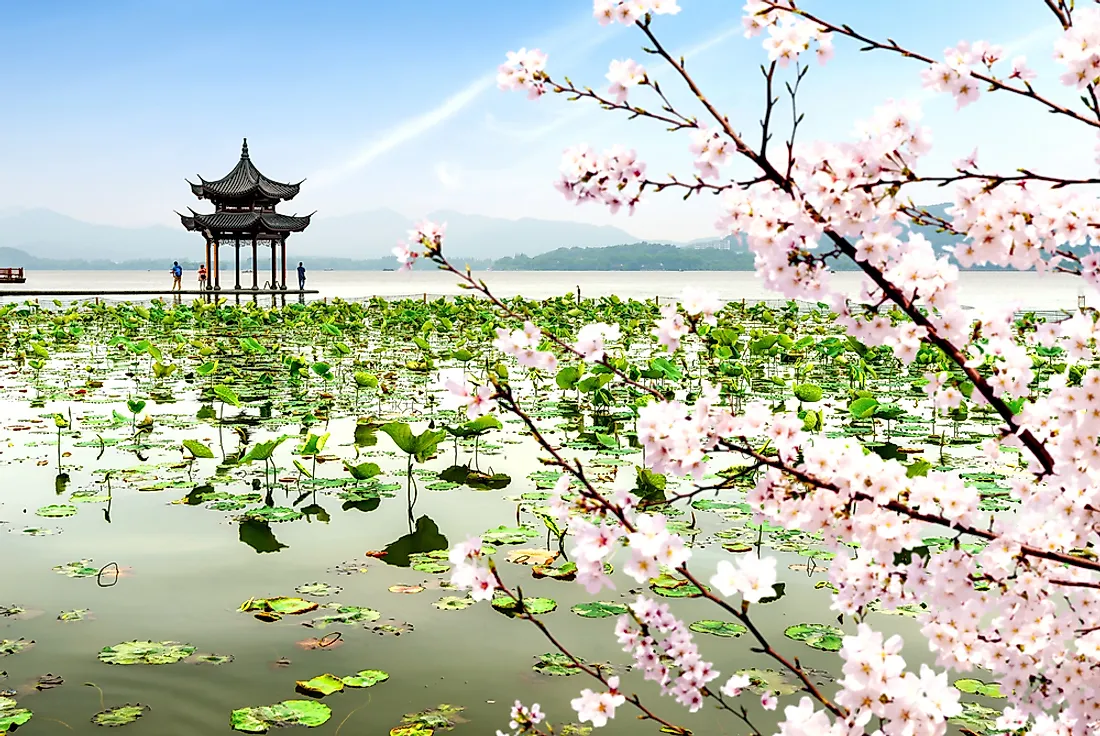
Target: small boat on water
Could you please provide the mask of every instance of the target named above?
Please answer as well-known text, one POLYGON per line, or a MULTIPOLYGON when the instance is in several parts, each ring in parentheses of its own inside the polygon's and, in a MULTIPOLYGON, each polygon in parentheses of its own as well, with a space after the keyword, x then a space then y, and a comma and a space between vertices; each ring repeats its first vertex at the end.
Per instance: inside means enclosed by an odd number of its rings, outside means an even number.
POLYGON ((26 282, 24 268, 21 267, 17 268, 0 268, 0 283, 22 284, 26 282))

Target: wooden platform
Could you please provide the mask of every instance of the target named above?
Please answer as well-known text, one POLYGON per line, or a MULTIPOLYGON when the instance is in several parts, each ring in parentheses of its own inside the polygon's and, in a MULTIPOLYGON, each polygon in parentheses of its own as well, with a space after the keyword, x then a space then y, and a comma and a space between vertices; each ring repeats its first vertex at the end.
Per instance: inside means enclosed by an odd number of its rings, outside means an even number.
POLYGON ((22 284, 26 282, 24 270, 21 266, 17 268, 0 268, 0 283, 5 283, 22 284))
POLYGON ((97 297, 116 296, 140 296, 144 297, 167 296, 208 296, 212 297, 231 296, 292 296, 312 294, 319 294, 319 290, 278 289, 274 290, 232 289, 210 290, 122 290, 99 289, 77 290, 43 290, 11 289, 0 287, 0 296, 50 297, 65 296, 97 297))

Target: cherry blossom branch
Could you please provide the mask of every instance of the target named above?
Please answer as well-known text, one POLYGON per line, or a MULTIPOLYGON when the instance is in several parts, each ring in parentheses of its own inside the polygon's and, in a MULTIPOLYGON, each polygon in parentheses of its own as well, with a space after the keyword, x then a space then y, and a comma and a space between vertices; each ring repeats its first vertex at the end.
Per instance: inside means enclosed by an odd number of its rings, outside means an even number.
MULTIPOLYGON (((847 711, 834 703, 823 694, 795 659, 793 663, 776 650, 748 617, 748 602, 743 602, 739 611, 723 599, 709 592, 702 582, 695 577, 685 563, 676 569, 699 590, 703 597, 716 604, 744 625, 760 645, 760 652, 770 657, 794 674, 813 697, 836 716, 842 718, 847 716, 847 711)), ((579 461, 575 464, 568 461, 547 440, 534 421, 518 404, 507 385, 498 384, 496 397, 499 404, 522 420, 537 443, 552 456, 553 463, 572 475, 583 485, 582 495, 595 503, 605 511, 611 513, 628 532, 636 531, 620 507, 609 502, 588 480, 579 461)))
MULTIPOLYGON (((991 541, 1007 538, 993 532, 957 522, 943 516, 919 511, 895 499, 882 503, 866 493, 854 492, 850 496, 859 501, 865 501, 915 520, 948 528, 955 531, 991 541)), ((739 444, 723 439, 720 444, 728 449, 750 457, 762 464, 780 471, 809 486, 841 493, 841 489, 833 483, 819 479, 805 471, 791 466, 779 460, 763 455, 746 444, 739 444)), ((1018 544, 1021 555, 1038 558, 1100 573, 1100 560, 1094 560, 1018 543, 1009 539, 1014 544, 1018 544)))
POLYGON ((880 180, 870 183, 858 185, 857 188, 870 191, 880 186, 887 187, 898 187, 916 183, 935 183, 940 187, 963 181, 985 181, 984 191, 990 191, 1006 183, 1034 181, 1039 181, 1052 184, 1052 189, 1060 189, 1068 186, 1100 184, 1100 177, 1086 178, 1066 178, 1036 173, 1026 169, 1018 169, 1018 175, 985 174, 969 171, 962 171, 957 174, 948 176, 919 176, 909 171, 906 179, 892 180, 880 180))
MULTIPOLYGON (((780 4, 773 1, 767 4, 774 10, 793 14, 812 22, 824 29, 860 42, 865 44, 861 51, 883 50, 932 65, 938 60, 902 47, 891 38, 882 43, 855 30, 847 24, 836 25, 800 8, 780 4)), ((1100 119, 1093 119, 1067 107, 1060 105, 1036 92, 1030 84, 1025 81, 1023 87, 1014 86, 987 74, 971 70, 970 74, 974 78, 990 85, 991 90, 1002 90, 1034 101, 1047 108, 1049 112, 1066 116, 1091 127, 1100 127, 1100 119)))
MULTIPOLYGON (((866 261, 856 257, 856 249, 848 240, 831 229, 827 220, 808 203, 804 203, 805 211, 825 226, 825 234, 838 250, 859 266, 889 300, 898 305, 914 323, 926 329, 925 340, 938 348, 960 367, 988 404, 992 406, 1041 465, 1045 475, 1054 473, 1054 460, 1045 446, 1028 430, 1021 428, 1015 419, 1015 413, 994 391, 992 387, 973 367, 968 367, 965 355, 949 340, 938 334, 935 326, 925 314, 896 286, 879 270, 866 261)), ((765 178, 792 196, 796 190, 792 181, 778 172, 770 162, 748 147, 732 127, 728 119, 717 110, 682 64, 672 57, 655 36, 648 20, 637 24, 658 53, 673 67, 739 151, 761 169, 765 178)))
POLYGON ((667 100, 655 82, 649 83, 641 83, 654 89, 664 102, 665 105, 662 109, 669 114, 656 113, 625 102, 617 102, 600 95, 590 88, 578 88, 567 78, 561 83, 555 82, 547 75, 543 74, 544 81, 553 93, 572 95, 567 99, 574 101, 584 98, 595 100, 603 109, 612 110, 621 110, 631 113, 628 119, 644 117, 664 123, 669 126, 668 131, 675 131, 687 128, 698 128, 697 122, 672 110, 667 100))

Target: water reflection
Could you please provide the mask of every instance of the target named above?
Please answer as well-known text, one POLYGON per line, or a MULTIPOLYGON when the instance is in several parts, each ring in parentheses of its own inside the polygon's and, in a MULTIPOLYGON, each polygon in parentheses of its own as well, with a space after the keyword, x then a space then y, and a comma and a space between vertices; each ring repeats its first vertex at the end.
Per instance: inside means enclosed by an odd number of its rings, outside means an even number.
POLYGON ((272 532, 268 522, 250 520, 246 520, 239 523, 239 540, 252 548, 258 553, 268 553, 277 552, 290 547, 278 541, 272 532))
POLYGON ((425 515, 416 520, 414 530, 391 543, 384 550, 386 554, 380 559, 387 564, 400 567, 407 567, 411 565, 410 556, 415 554, 447 549, 449 546, 447 538, 441 534, 437 525, 434 521, 425 515))

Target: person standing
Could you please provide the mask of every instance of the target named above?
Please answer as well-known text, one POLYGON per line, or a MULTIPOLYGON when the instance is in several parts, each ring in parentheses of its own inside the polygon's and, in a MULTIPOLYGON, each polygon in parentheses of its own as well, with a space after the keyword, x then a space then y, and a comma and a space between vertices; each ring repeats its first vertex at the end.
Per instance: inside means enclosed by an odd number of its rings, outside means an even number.
POLYGON ((175 261, 171 270, 173 280, 172 291, 181 290, 182 286, 181 280, 183 271, 181 266, 175 261))
POLYGON ((305 289, 306 275, 306 270, 302 262, 299 262, 297 269, 298 280, 299 284, 299 291, 303 291, 305 289))
POLYGON ((205 264, 200 264, 198 271, 198 277, 199 289, 201 290, 205 289, 206 282, 207 278, 207 270, 205 264))

